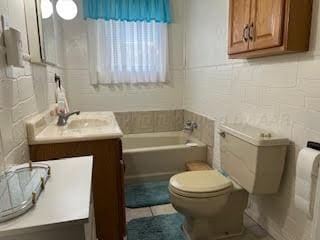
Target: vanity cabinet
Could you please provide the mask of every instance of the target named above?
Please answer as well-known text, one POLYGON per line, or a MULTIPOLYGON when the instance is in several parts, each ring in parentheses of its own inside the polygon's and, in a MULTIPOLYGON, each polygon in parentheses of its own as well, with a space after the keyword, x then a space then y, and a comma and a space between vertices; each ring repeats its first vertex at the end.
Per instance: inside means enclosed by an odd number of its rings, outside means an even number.
POLYGON ((298 52, 308 51, 311 25, 312 5, 312 0, 229 0, 229 42, 228 53, 230 58, 251 58, 282 54, 298 52))
MULTIPOLYGON (((125 233, 126 224, 125 215, 124 188, 124 168, 122 160, 122 144, 120 139, 108 139, 106 140, 99 140, 76 142, 56 143, 33 145, 30 146, 30 153, 32 161, 38 161, 58 159, 69 157, 87 156, 92 155, 93 157, 93 194, 95 214, 96 232, 98 240, 123 240, 125 233)), ((68 181, 68 176, 65 176, 65 180, 68 181)))

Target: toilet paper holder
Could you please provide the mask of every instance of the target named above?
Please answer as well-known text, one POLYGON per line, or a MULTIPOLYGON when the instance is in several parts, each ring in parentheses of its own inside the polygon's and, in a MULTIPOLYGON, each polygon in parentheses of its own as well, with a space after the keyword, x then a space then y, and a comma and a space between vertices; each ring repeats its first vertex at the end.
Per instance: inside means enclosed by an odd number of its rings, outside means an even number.
POLYGON ((320 151, 320 143, 315 142, 311 141, 308 141, 307 143, 307 147, 310 148, 320 151))

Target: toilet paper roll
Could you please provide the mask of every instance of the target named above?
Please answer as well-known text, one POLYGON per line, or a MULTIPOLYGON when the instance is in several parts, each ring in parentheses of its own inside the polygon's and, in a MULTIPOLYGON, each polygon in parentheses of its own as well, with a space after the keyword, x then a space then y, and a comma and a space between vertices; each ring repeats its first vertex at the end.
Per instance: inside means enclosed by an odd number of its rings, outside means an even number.
POLYGON ((303 148, 300 152, 298 156, 297 169, 297 173, 296 171, 297 176, 301 178, 306 180, 310 180, 311 175, 317 176, 318 175, 320 160, 320 151, 309 148, 303 148))
POLYGON ((308 148, 304 148, 299 152, 296 170, 295 197, 295 203, 296 207, 306 214, 311 218, 313 217, 314 193, 319 169, 320 159, 320 151, 308 148))

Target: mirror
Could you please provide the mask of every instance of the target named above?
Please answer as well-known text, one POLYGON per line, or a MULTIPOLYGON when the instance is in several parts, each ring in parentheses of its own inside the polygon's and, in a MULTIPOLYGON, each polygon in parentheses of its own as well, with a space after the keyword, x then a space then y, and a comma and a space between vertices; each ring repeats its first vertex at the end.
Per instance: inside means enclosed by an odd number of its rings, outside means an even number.
POLYGON ((43 63, 52 65, 57 66, 62 66, 62 36, 62 19, 58 16, 55 8, 57 0, 35 0, 31 1, 27 1, 25 6, 27 27, 30 53, 31 61, 35 63, 43 63))
POLYGON ((44 14, 44 11, 43 6, 49 6, 46 4, 42 4, 46 2, 50 2, 52 7, 53 6, 50 0, 37 0, 40 2, 40 6, 42 6, 41 23, 42 21, 42 34, 43 36, 41 45, 43 46, 42 48, 44 59, 46 63, 50 63, 56 65, 57 63, 57 53, 56 38, 55 25, 57 20, 55 18, 55 11, 52 11, 51 15, 52 16, 48 17, 44 14))

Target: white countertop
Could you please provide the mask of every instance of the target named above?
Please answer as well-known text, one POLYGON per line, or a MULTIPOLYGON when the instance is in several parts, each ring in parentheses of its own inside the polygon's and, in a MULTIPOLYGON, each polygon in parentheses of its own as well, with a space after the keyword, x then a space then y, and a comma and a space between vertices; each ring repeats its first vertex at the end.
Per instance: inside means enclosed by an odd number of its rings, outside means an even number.
POLYGON ((53 229, 60 226, 62 224, 78 224, 87 222, 89 218, 90 208, 92 173, 93 159, 90 155, 86 157, 71 158, 61 160, 40 162, 50 166, 52 171, 49 179, 44 190, 41 194, 34 208, 33 208, 23 215, 12 220, 0 224, 0 237, 8 236, 46 230, 53 229))
POLYGON ((49 111, 45 112, 37 115, 26 122, 28 135, 28 143, 31 145, 72 142, 87 141, 121 138, 123 134, 112 112, 81 112, 80 115, 72 115, 68 120, 67 125, 63 126, 57 126, 57 122, 58 116, 49 116, 49 111), (92 120, 98 123, 104 123, 99 126, 94 126, 90 127, 86 126, 86 121, 92 121, 92 120), (84 123, 79 127, 74 128, 74 124, 78 121, 84 123))

